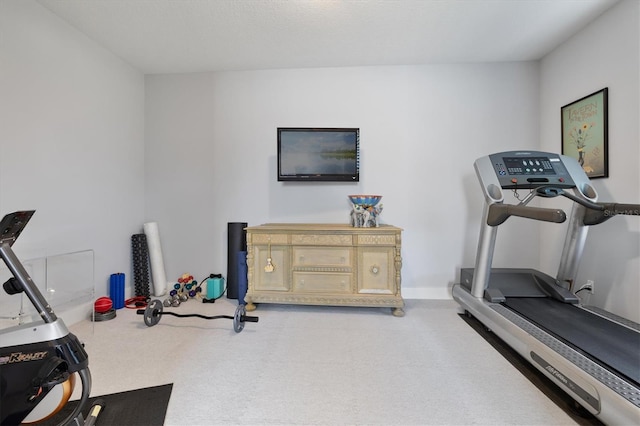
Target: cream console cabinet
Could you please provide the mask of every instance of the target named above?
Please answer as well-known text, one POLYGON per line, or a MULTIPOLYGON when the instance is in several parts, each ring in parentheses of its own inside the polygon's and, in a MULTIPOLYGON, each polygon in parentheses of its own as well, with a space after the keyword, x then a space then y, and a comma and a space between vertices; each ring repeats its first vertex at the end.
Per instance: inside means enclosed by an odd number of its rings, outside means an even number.
POLYGON ((246 228, 247 246, 248 287, 245 299, 247 311, 256 310, 256 303, 272 303, 347 306, 390 307, 394 316, 404 316, 404 304, 401 294, 401 229, 393 226, 383 225, 373 228, 360 228, 339 224, 267 224, 246 228))

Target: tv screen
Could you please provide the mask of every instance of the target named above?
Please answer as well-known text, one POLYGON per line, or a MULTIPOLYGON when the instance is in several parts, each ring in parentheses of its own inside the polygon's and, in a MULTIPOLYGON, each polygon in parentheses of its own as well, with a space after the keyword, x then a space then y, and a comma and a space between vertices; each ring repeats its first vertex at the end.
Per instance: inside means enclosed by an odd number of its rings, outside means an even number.
POLYGON ((359 182, 359 128, 277 128, 278 142, 278 181, 317 181, 338 182, 342 181, 359 182))

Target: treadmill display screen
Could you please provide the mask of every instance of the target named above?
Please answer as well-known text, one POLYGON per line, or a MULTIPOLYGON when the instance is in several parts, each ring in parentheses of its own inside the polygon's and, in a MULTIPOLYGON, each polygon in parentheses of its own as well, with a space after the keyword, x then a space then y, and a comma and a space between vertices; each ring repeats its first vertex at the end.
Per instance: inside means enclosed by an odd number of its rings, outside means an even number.
POLYGON ((560 156, 541 152, 513 152, 494 154, 490 156, 493 168, 502 188, 508 189, 525 188, 534 188, 544 185, 552 185, 564 188, 570 188, 575 186, 575 185, 560 156))
POLYGON ((533 157, 525 158, 505 157, 503 159, 506 170, 509 175, 552 175, 556 173, 551 163, 547 157, 533 157))

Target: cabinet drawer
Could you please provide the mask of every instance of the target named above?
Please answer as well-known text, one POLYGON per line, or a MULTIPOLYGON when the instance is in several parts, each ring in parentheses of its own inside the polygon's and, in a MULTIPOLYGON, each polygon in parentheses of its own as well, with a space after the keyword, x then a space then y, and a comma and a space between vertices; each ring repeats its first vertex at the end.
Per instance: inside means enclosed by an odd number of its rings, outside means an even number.
POLYGON ((384 234, 382 235, 378 234, 362 234, 357 236, 357 241, 358 245, 363 245, 384 246, 393 246, 397 244, 396 235, 392 234, 384 234))
POLYGON ((293 252, 293 267, 352 267, 352 249, 340 247, 294 247, 293 252))
POLYGON ((291 245, 329 246, 349 246, 353 245, 353 239, 351 235, 337 234, 316 234, 313 233, 309 234, 295 234, 291 235, 291 245))
POLYGON ((262 244, 277 244, 284 245, 288 244, 288 236, 285 234, 250 234, 248 239, 250 243, 255 245, 262 244))
POLYGON ((333 273, 319 273, 293 272, 293 290, 297 292, 306 293, 352 293, 351 274, 333 273))

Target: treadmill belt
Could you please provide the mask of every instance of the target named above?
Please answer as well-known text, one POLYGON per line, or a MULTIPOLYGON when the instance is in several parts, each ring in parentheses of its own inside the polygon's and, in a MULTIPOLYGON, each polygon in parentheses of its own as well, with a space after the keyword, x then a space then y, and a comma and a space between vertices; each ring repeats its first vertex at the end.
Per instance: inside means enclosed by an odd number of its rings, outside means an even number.
POLYGON ((612 372, 625 377, 637 386, 640 382, 640 333, 570 304, 563 303, 549 298, 507 298, 504 305, 523 316, 582 353, 601 364, 612 372))

